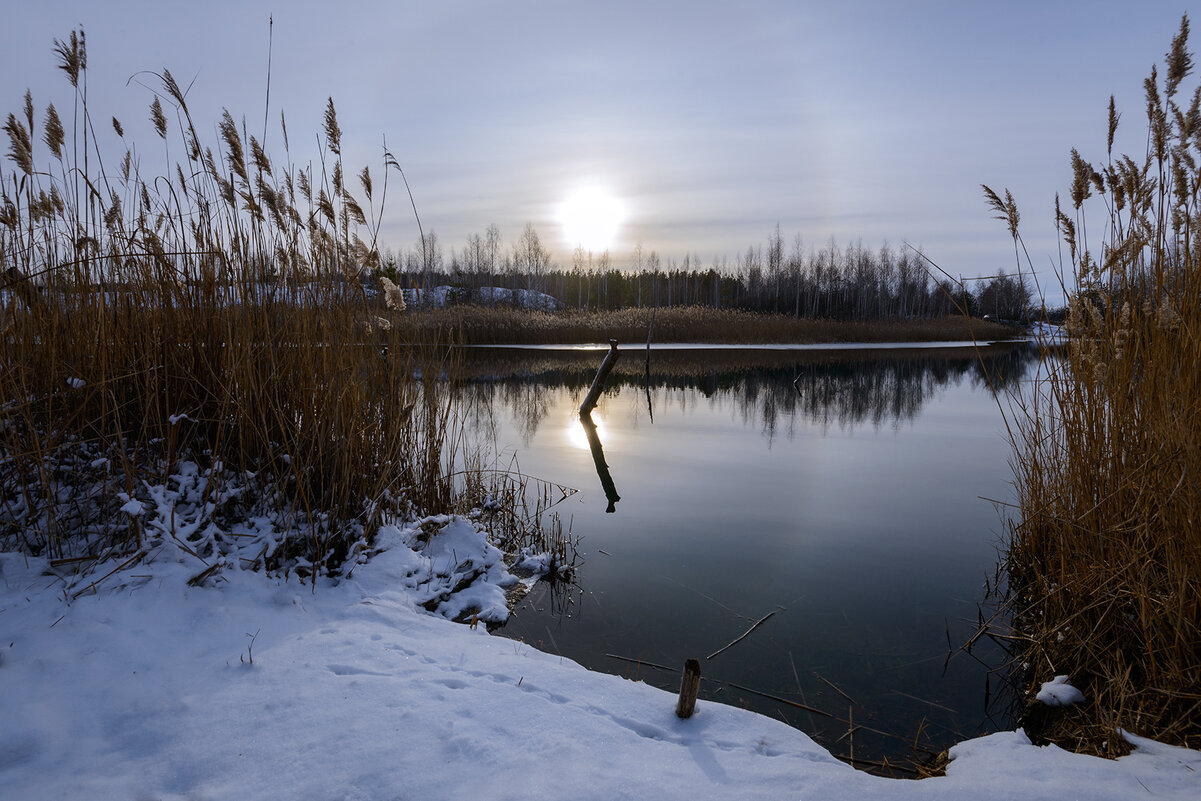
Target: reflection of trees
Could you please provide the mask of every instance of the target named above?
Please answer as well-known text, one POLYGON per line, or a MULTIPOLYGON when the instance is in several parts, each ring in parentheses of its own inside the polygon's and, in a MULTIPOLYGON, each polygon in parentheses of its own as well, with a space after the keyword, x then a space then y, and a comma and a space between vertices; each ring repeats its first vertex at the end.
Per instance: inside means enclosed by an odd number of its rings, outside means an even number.
POLYGON ((923 405, 942 388, 959 381, 972 365, 969 360, 952 361, 914 359, 881 363, 857 361, 818 369, 802 369, 795 382, 800 412, 807 418, 826 428, 832 425, 847 429, 866 423, 878 428, 887 423, 895 425, 914 419, 923 405))
MULTIPOLYGON (((793 436, 799 421, 848 430, 861 426, 898 426, 915 418, 925 404, 945 389, 968 380, 973 389, 1009 389, 1022 380, 1037 357, 1035 350, 1019 346, 984 349, 979 356, 964 350, 846 351, 754 353, 741 351, 709 356, 716 360, 708 366, 695 352, 673 359, 669 351, 653 357, 649 389, 654 408, 673 406, 684 412, 697 401, 731 409, 746 425, 760 428, 766 437, 793 436)), ((498 405, 511 415, 527 444, 552 406, 551 389, 581 395, 586 392, 601 358, 599 352, 573 355, 576 361, 556 364, 537 351, 535 369, 516 369, 507 377, 498 369, 485 379, 469 380, 460 385, 461 400, 473 400, 472 406, 498 405)), ((609 376, 609 395, 624 387, 646 392, 646 374, 630 368, 623 372, 619 367, 609 376)))
POLYGON ((1036 358, 1031 347, 1019 348, 1001 349, 987 359, 975 362, 972 368, 972 387, 988 387, 995 391, 1008 391, 1013 389, 1025 378, 1036 358))
POLYGON ((514 411, 514 418, 519 432, 525 442, 530 441, 536 432, 539 425, 549 412, 551 405, 551 399, 548 393, 544 392, 542 387, 534 383, 507 381, 499 382, 498 393, 504 408, 514 411))

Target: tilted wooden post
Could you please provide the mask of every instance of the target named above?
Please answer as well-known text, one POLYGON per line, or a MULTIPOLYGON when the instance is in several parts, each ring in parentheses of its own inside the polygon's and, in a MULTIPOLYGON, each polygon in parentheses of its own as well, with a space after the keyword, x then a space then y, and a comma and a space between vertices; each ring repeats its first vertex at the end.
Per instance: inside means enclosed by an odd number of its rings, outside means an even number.
POLYGON ((595 406, 600 395, 604 388, 605 380, 619 357, 617 340, 609 339, 610 349, 603 362, 585 399, 579 408, 579 412, 581 416, 589 414, 595 406))
POLYGON ((700 662, 691 658, 686 660, 676 712, 677 716, 684 719, 690 718, 694 710, 701 677, 700 662))

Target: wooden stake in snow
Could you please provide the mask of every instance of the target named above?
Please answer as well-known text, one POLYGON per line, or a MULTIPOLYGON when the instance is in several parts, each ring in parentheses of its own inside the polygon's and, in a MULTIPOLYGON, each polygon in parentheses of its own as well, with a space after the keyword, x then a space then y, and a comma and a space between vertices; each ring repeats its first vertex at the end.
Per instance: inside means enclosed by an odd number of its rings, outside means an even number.
POLYGON ((606 379, 619 357, 617 340, 609 339, 610 349, 602 363, 587 396, 579 408, 579 414, 583 416, 588 415, 595 406, 600 395, 603 390, 606 379))
POLYGON ((678 717, 684 719, 690 718, 694 711, 701 675, 700 662, 696 659, 691 658, 686 660, 676 712, 678 717))

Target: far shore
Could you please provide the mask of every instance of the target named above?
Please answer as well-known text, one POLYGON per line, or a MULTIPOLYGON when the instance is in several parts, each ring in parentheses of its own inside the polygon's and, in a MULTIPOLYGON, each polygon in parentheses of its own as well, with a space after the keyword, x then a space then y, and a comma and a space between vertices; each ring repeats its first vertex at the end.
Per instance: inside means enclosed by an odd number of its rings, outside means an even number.
POLYGON ((615 339, 622 343, 684 343, 738 345, 783 345, 849 343, 986 342, 1017 339, 1027 335, 1023 327, 956 315, 936 318, 845 321, 753 313, 739 310, 696 307, 648 308, 593 312, 570 311, 554 312, 533 311, 511 308, 462 305, 430 310, 408 311, 394 322, 420 338, 448 338, 456 344, 485 345, 590 345, 615 339))

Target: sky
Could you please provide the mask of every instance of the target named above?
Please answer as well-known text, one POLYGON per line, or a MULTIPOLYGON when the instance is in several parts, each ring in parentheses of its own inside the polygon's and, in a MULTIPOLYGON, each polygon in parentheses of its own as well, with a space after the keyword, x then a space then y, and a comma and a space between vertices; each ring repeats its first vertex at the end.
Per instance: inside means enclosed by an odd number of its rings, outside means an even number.
MULTIPOLYGON (((969 2, 866 0, 826 3, 777 0, 597 3, 467 0, 339 4, 145 0, 109 3, 50 0, 38 4, 8 1, 0 34, 0 113, 18 112, 27 87, 42 118, 46 102, 70 108, 70 87, 56 66, 51 44, 82 24, 88 38, 89 104, 100 121, 116 114, 140 148, 144 170, 162 163, 163 152, 147 118, 154 72, 167 67, 185 87, 194 120, 213 131, 224 107, 260 134, 267 109, 269 151, 282 151, 278 113, 285 111, 293 162, 314 161, 326 98, 335 101, 348 165, 368 165, 379 180, 384 142, 405 170, 422 223, 449 251, 495 223, 511 247, 527 222, 533 223, 556 262, 569 267, 578 227, 564 226, 563 204, 583 191, 604 199, 621 214, 605 244, 618 267, 630 263, 636 244, 664 258, 737 259, 751 245, 763 245, 778 225, 789 249, 799 234, 803 251, 828 244, 915 245, 949 274, 973 277, 1014 269, 1013 247, 1004 224, 992 219, 979 185, 1012 190, 1022 212, 1022 231, 1034 265, 1048 284, 1059 256, 1052 212, 1055 193, 1068 194, 1070 148, 1093 161, 1104 161, 1106 108, 1111 94, 1125 114, 1116 149, 1142 157, 1143 78, 1161 61, 1187 7, 1183 2, 969 2)), ((412 248, 419 238, 412 208, 392 180, 382 235, 392 248, 412 248)))

